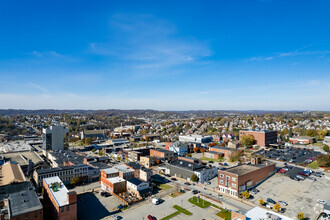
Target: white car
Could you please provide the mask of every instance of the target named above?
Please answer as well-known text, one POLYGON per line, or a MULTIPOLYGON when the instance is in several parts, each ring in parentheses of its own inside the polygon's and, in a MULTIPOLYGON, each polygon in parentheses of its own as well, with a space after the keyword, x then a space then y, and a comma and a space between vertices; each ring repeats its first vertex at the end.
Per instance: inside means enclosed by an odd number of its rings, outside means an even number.
POLYGON ((116 220, 119 220, 121 217, 115 214, 114 216, 113 214, 113 218, 116 220))
POLYGON ((327 203, 323 200, 319 199, 318 198, 317 202, 324 205, 325 204, 327 203))
POLYGON ((287 203, 283 201, 279 201, 278 203, 282 205, 287 206, 288 204, 287 203))

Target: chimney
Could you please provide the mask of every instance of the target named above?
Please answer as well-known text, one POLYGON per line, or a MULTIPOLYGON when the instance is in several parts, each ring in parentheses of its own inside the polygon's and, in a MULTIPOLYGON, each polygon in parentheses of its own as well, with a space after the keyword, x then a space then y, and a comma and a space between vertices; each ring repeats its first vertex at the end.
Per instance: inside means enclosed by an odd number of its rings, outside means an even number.
POLYGON ((70 191, 72 192, 68 192, 67 195, 67 199, 69 204, 76 203, 77 201, 77 195, 75 191, 70 191))

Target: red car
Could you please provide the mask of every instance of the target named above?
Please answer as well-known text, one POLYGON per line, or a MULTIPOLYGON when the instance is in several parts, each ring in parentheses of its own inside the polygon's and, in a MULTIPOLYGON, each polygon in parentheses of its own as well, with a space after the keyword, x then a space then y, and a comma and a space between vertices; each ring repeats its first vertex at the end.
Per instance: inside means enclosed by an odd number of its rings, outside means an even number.
POLYGON ((286 173, 287 171, 283 169, 281 169, 280 168, 279 173, 286 173))
POLYGON ((299 175, 306 176, 307 178, 308 174, 301 172, 300 171, 299 175))
POLYGON ((151 220, 156 220, 156 218, 150 215, 148 215, 148 219, 151 220))

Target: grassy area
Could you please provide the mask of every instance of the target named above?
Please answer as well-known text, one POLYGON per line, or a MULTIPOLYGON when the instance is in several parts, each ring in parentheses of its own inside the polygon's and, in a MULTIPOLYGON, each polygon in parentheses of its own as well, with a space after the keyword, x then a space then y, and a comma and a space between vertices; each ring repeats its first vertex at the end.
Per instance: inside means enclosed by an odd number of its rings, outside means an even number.
POLYGON ((322 141, 318 141, 318 142, 311 144, 314 146, 323 146, 323 142, 322 141))
POLYGON ((188 200, 188 201, 193 204, 201 208, 206 208, 210 206, 211 204, 211 203, 200 198, 199 201, 199 203, 196 196, 193 197, 188 200))
POLYGON ((192 213, 185 209, 177 205, 174 205, 173 208, 175 208, 177 211, 161 219, 162 220, 168 220, 181 213, 182 213, 189 216, 193 215, 192 213))
POLYGON ((167 184, 160 184, 156 187, 160 188, 160 189, 165 191, 166 190, 173 188, 173 187, 167 184))
POLYGON ((176 197, 181 195, 182 194, 184 193, 180 192, 176 191, 176 192, 170 194, 171 197, 176 197))
POLYGON ((317 161, 315 161, 307 165, 308 168, 316 169, 319 168, 319 163, 318 165, 317 161))
POLYGON ((214 204, 212 204, 210 205, 218 209, 222 210, 222 208, 214 204))
POLYGON ((199 160, 206 161, 220 162, 224 161, 224 158, 223 157, 219 159, 210 158, 204 157, 202 157, 198 159, 201 159, 199 160))
POLYGON ((221 210, 221 211, 216 214, 218 216, 226 220, 231 220, 231 212, 228 211, 224 209, 221 210))
POLYGON ((175 212, 161 219, 162 220, 168 220, 181 213, 182 212, 178 211, 176 212, 175 212))
POLYGON ((188 216, 192 215, 192 213, 185 209, 177 205, 175 205, 172 207, 179 211, 185 214, 186 215, 190 215, 188 216))

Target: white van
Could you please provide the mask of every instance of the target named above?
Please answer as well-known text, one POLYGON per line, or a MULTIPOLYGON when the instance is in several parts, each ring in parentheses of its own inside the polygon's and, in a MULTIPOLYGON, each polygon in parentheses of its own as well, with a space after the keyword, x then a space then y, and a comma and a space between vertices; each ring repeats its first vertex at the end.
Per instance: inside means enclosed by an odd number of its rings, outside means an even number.
POLYGON ((158 205, 160 202, 159 198, 153 198, 151 202, 156 205, 158 205))

